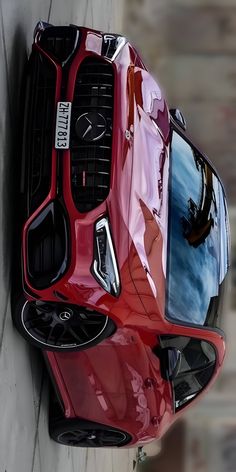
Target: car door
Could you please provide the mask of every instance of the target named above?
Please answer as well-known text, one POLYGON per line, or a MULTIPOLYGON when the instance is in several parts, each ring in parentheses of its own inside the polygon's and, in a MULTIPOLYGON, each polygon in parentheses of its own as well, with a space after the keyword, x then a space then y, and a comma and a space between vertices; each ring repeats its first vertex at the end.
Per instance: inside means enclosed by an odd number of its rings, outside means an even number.
POLYGON ((184 336, 160 336, 160 343, 162 348, 177 348, 181 354, 181 359, 178 373, 172 381, 173 398, 175 410, 177 412, 196 398, 197 395, 201 393, 210 381, 215 371, 216 361, 216 354, 215 347, 210 343, 202 339, 184 336))

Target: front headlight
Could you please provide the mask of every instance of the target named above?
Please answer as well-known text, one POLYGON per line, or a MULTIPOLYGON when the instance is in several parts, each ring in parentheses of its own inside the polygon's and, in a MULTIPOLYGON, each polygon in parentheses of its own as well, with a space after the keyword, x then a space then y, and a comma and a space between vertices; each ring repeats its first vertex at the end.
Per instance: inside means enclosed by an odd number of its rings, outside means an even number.
POLYGON ((95 229, 95 239, 94 258, 92 266, 92 271, 94 276, 100 285, 108 292, 113 295, 117 297, 120 293, 120 281, 118 269, 113 245, 110 231, 108 219, 104 217, 96 222, 95 229))
POLYGON ((104 34, 103 36, 102 55, 108 58, 112 61, 116 58, 119 53, 124 46, 126 42, 126 38, 122 36, 115 34, 104 34))

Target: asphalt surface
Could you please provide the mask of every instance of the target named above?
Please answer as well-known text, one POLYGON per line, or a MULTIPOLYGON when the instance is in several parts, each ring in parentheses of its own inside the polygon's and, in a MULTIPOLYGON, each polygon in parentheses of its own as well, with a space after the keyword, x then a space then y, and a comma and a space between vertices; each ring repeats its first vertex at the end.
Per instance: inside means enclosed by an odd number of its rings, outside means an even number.
POLYGON ((101 472, 131 471, 134 451, 93 450, 70 448, 56 444, 48 436, 48 379, 40 353, 26 344, 12 326, 10 302, 12 244, 15 225, 19 212, 18 203, 15 197, 14 188, 18 179, 17 164, 19 159, 18 136, 20 109, 20 88, 25 61, 31 45, 33 29, 39 18, 58 24, 72 23, 86 25, 108 31, 119 31, 121 27, 121 3, 114 0, 50 0, 0 0, 0 175, 0 216, 1 220, 0 243, 0 301, 1 305, 0 320, 0 472, 88 472, 92 471, 101 472))

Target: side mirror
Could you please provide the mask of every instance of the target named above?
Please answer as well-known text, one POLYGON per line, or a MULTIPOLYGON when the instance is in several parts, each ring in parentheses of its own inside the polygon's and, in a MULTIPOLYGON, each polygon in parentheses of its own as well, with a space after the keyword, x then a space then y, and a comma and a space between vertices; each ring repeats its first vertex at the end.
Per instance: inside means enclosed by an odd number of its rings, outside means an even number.
POLYGON ((161 349, 160 356, 162 375, 163 378, 170 381, 174 380, 178 373, 180 368, 181 362, 181 351, 180 351, 176 348, 166 347, 166 348, 161 349))
POLYGON ((173 108, 175 109, 170 109, 170 114, 176 123, 177 123, 185 132, 187 127, 186 120, 183 114, 178 108, 173 108))

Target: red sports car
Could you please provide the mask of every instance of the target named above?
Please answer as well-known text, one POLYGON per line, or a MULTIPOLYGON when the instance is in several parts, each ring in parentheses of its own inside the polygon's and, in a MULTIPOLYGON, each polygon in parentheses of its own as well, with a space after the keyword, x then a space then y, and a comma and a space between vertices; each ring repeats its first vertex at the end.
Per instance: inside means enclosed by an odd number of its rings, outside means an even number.
POLYGON ((115 447, 140 445, 162 436, 173 421, 215 381, 225 357, 225 338, 221 329, 229 258, 229 228, 224 190, 215 170, 207 159, 185 135, 185 119, 179 110, 168 110, 160 88, 147 70, 135 49, 124 37, 75 26, 53 26, 39 21, 35 31, 32 51, 27 68, 23 133, 21 191, 24 208, 24 221, 21 241, 22 287, 14 301, 13 319, 18 330, 30 343, 42 349, 55 389, 55 396, 50 417, 50 435, 60 443, 74 446, 115 447))

